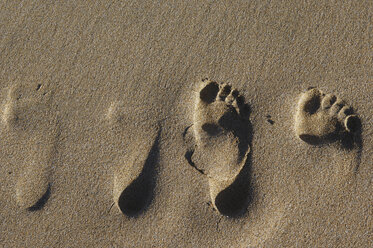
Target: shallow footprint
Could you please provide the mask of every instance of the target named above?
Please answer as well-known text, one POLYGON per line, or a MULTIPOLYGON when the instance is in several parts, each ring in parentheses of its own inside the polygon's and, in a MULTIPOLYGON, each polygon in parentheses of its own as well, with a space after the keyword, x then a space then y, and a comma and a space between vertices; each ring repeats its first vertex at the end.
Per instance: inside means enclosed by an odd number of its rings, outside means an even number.
POLYGON ((50 192, 50 183, 49 176, 53 157, 55 153, 55 148, 58 129, 57 128, 56 116, 51 109, 50 105, 51 97, 51 93, 44 90, 42 85, 38 84, 33 89, 28 86, 22 86, 17 84, 9 88, 7 98, 2 110, 2 119, 3 123, 10 133, 22 146, 22 151, 26 152, 22 156, 25 162, 21 167, 21 171, 16 184, 16 199, 19 206, 32 211, 41 209, 49 198, 50 192))
POLYGON ((242 171, 247 161, 250 150, 249 144, 251 129, 248 118, 249 112, 249 107, 244 102, 243 97, 239 95, 237 91, 227 84, 221 84, 205 79, 202 83, 202 87, 198 94, 194 114, 194 122, 193 127, 195 142, 194 150, 187 152, 186 157, 191 164, 199 171, 207 176, 209 180, 210 194, 214 207, 223 215, 232 216, 238 215, 244 211, 248 202, 249 196, 246 183, 249 179, 238 180, 238 176, 242 171))
MULTIPOLYGON (((156 128, 146 128, 136 127, 140 129, 140 133, 135 139, 131 141, 129 146, 125 148, 125 156, 119 161, 121 161, 116 167, 114 174, 113 193, 114 203, 122 213, 130 217, 136 217, 145 211, 151 203, 154 196, 154 192, 156 180, 156 165, 158 161, 160 129, 156 130, 156 128)), ((120 104, 111 105, 107 116, 112 124, 119 124, 119 128, 123 128, 120 125, 121 120, 120 115, 115 108, 124 107, 120 104)))
POLYGON ((316 145, 333 142, 339 140, 340 140, 343 147, 349 150, 357 147, 360 152, 361 150, 361 140, 360 136, 361 128, 361 123, 359 118, 353 112, 352 108, 346 105, 346 103, 341 99, 331 94, 326 94, 316 88, 311 88, 301 96, 298 105, 295 120, 295 130, 298 137, 309 144, 316 145))

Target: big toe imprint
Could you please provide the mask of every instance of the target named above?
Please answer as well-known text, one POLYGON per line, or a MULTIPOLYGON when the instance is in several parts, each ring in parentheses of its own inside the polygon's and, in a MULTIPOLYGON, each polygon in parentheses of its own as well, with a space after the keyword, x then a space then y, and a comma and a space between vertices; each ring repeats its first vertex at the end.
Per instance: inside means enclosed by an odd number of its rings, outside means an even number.
MULTIPOLYGON (((251 127, 248 120, 249 110, 249 106, 244 103, 244 98, 240 96, 238 91, 234 89, 228 84, 221 84, 207 80, 203 80, 201 89, 198 94, 194 114, 194 123, 193 127, 195 142, 195 148, 190 160, 197 169, 209 177, 210 193, 213 204, 222 214, 230 216, 235 215, 245 209, 246 201, 237 202, 233 204, 226 202, 231 200, 224 192, 230 192, 229 195, 235 195, 238 191, 232 190, 232 186, 246 163, 250 148, 249 143, 251 131, 251 127)), ((248 198, 246 191, 243 196, 239 194, 241 198, 248 198)))

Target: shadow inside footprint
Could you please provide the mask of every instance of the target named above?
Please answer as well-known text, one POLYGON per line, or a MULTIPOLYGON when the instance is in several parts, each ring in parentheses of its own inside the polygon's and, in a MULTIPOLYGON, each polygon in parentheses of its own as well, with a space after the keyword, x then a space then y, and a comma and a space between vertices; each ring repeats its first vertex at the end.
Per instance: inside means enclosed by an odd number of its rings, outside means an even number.
POLYGON ((159 132, 145 162, 142 170, 138 177, 128 186, 125 189, 121 194, 118 200, 118 205, 121 211, 126 215, 130 217, 135 217, 145 211, 150 204, 153 198, 156 179, 156 170, 155 166, 158 162, 159 148, 158 150, 160 132, 159 132))
POLYGON ((254 195, 254 191, 250 181, 251 175, 251 152, 248 156, 247 161, 245 165, 239 174, 234 182, 228 187, 222 191, 216 196, 215 201, 215 205, 217 209, 220 213, 224 215, 232 218, 236 218, 244 215, 248 207, 252 201, 254 195))
POLYGON ((299 135, 299 138, 309 144, 314 145, 322 145, 335 142, 340 140, 343 148, 347 149, 351 149, 355 147, 355 145, 361 148, 362 146, 362 141, 361 137, 362 129, 362 125, 360 119, 357 117, 353 117, 347 124, 351 132, 346 132, 340 124, 341 123, 337 123, 337 127, 335 132, 325 135, 321 137, 316 135, 304 134, 299 135))
MULTIPOLYGON (((247 154, 247 158, 244 166, 232 184, 216 195, 215 201, 215 205, 218 211, 222 214, 229 217, 239 217, 243 215, 252 201, 254 193, 250 180, 251 176, 251 166, 252 148, 251 152, 247 154)), ((233 120, 237 118, 231 118, 227 115, 222 117, 219 122, 226 128, 234 133, 237 138, 238 136, 240 141, 239 145, 239 149, 242 156, 249 146, 250 147, 253 135, 253 129, 250 121, 247 119, 244 126, 239 124, 237 126, 233 120)), ((250 105, 245 104, 245 106, 247 117, 251 112, 250 105)))
POLYGON ((303 140, 305 142, 311 145, 322 145, 335 142, 336 141, 340 138, 339 137, 338 133, 331 133, 322 137, 313 135, 305 134, 303 134, 299 135, 299 138, 303 140))
POLYGON ((46 203, 50 197, 51 192, 51 188, 49 183, 47 190, 43 196, 31 207, 27 208, 27 210, 32 212, 33 211, 37 211, 43 208, 46 203))
MULTIPOLYGON (((228 112, 227 112, 220 118, 218 122, 223 129, 229 131, 233 133, 235 137, 237 137, 239 141, 238 146, 240 157, 243 157, 248 149, 250 149, 249 146, 251 142, 252 134, 253 131, 251 125, 247 118, 244 123, 239 119, 237 111, 232 110, 228 112)), ((244 104, 242 109, 246 110, 245 115, 245 116, 249 116, 251 112, 250 106, 248 104, 244 104)))

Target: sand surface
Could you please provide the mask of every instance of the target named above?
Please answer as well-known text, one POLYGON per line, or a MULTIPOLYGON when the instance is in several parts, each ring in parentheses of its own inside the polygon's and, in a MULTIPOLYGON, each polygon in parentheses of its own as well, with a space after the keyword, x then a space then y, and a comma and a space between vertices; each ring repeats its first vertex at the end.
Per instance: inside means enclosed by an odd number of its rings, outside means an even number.
POLYGON ((0 111, 1 115, 0 162, 0 247, 373 247, 373 191, 372 182, 373 150, 373 82, 372 1, 95 1, 14 1, 0 2, 0 111), (351 106, 362 125, 344 145, 340 132, 332 142, 323 136, 338 125, 344 131, 340 115, 326 115, 323 98, 329 94, 343 99, 345 106, 351 106), (238 99, 226 97, 223 89, 227 83, 241 96, 249 111, 241 112, 238 99), (219 93, 208 90, 202 91, 207 84, 205 78, 218 84, 219 93), (305 142, 308 133, 317 136, 322 142, 305 142), (221 122, 220 116, 227 116, 228 126, 221 122), (317 91, 307 94, 309 87, 316 87, 317 91), (228 188, 232 183, 238 187, 228 188))

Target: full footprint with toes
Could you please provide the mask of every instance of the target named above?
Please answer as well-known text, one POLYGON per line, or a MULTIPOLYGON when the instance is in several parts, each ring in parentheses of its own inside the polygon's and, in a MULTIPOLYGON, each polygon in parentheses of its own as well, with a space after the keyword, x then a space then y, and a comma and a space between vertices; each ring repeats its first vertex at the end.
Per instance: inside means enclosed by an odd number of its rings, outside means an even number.
POLYGON ((16 199, 19 206, 31 210, 37 210, 43 207, 49 196, 50 192, 50 172, 55 151, 56 141, 58 134, 57 122, 55 113, 50 109, 51 93, 46 91, 40 83, 34 88, 24 86, 16 85, 9 88, 6 101, 3 106, 2 119, 4 125, 12 135, 23 146, 22 153, 23 151, 24 164, 20 165, 21 169, 16 185, 16 199))
MULTIPOLYGON (((249 109, 245 103, 243 97, 239 95, 238 91, 234 89, 228 84, 220 84, 206 79, 202 81, 201 88, 198 94, 194 114, 194 122, 193 126, 195 145, 193 153, 190 159, 193 164, 197 169, 208 177, 210 189, 210 197, 215 208, 221 213, 225 215, 235 215, 244 210, 244 206, 234 206, 236 203, 241 205, 245 201, 233 202, 235 199, 228 199, 223 192, 233 184, 247 162, 247 158, 250 151, 249 141, 250 137, 250 131, 248 119, 249 109)), ((238 193, 230 191, 230 194, 238 193)))

